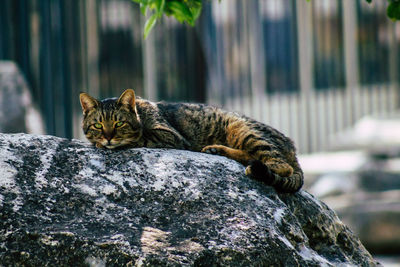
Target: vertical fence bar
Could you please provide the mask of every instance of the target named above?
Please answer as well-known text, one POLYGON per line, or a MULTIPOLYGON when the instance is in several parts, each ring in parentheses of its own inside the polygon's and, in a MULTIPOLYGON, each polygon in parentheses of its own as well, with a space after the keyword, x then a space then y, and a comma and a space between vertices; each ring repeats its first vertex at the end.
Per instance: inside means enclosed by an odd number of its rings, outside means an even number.
POLYGON ((18 0, 17 2, 13 2, 17 5, 16 12, 16 19, 18 19, 15 47, 16 45, 15 52, 15 58, 17 61, 19 66, 23 71, 28 82, 31 82, 31 77, 29 55, 30 48, 29 31, 29 7, 28 0, 18 0))
POLYGON ((13 10, 12 5, 13 0, 7 0, 3 1, 2 6, 0 9, 0 58, 3 59, 10 59, 13 54, 13 44, 12 46, 13 35, 11 27, 12 23, 11 22, 11 15, 13 10))
POLYGON ((84 53, 86 56, 86 72, 88 76, 87 79, 87 83, 84 89, 91 94, 96 97, 100 97, 100 88, 99 55, 99 30, 101 26, 99 26, 99 1, 95 0, 86 0, 84 3, 86 12, 85 16, 84 27, 85 48, 84 53))
POLYGON ((249 17, 249 31, 248 38, 249 42, 250 68, 251 92, 251 103, 253 107, 252 115, 255 119, 266 122, 266 117, 263 111, 266 104, 265 99, 265 88, 266 84, 265 80, 265 76, 263 72, 265 69, 265 63, 263 59, 265 58, 263 46, 264 40, 262 29, 262 23, 259 8, 260 10, 259 1, 250 1, 249 5, 251 10, 253 11, 253 15, 249 17))
POLYGON ((312 85, 313 85, 312 80, 313 49, 311 39, 312 41, 312 19, 311 4, 304 1, 297 1, 296 15, 298 23, 297 22, 298 42, 298 53, 299 57, 298 64, 300 83, 300 98, 299 113, 303 115, 300 120, 301 122, 299 123, 304 130, 301 131, 300 139, 298 143, 300 148, 301 153, 307 153, 313 151, 315 147, 314 135, 312 134, 311 112, 310 106, 312 85))
MULTIPOLYGON (((158 83, 156 71, 156 66, 153 64, 156 62, 155 57, 156 50, 155 45, 155 40, 154 31, 148 35, 146 39, 143 38, 142 46, 143 52, 143 57, 144 89, 145 97, 150 100, 154 101, 158 100, 157 83, 158 83)), ((143 15, 142 20, 141 26, 145 24, 146 19, 143 15)))
POLYGON ((46 1, 39 1, 40 17, 40 36, 41 34, 40 43, 40 55, 39 55, 41 64, 40 65, 40 101, 41 110, 43 111, 45 119, 46 133, 54 135, 55 133, 55 129, 54 98, 54 91, 52 87, 53 81, 51 58, 50 54, 51 52, 51 25, 50 6, 50 2, 46 1))
MULTIPOLYGON (((73 8, 73 5, 77 2, 59 0, 58 6, 60 14, 59 19, 59 24, 60 28, 59 30, 60 38, 58 38, 58 46, 61 53, 60 62, 60 77, 61 75, 60 87, 63 91, 62 95, 63 115, 64 119, 63 126, 63 136, 67 138, 72 138, 72 95, 71 66, 71 62, 68 60, 72 57, 76 57, 79 51, 73 51, 77 54, 70 54, 68 48, 73 48, 71 41, 72 37, 71 32, 72 25, 67 23, 67 20, 72 17, 70 12, 73 8)), ((75 66, 74 69, 79 68, 78 66, 75 66)), ((75 18, 79 20, 79 17, 75 18)))
POLYGON ((389 36, 389 58, 390 74, 389 72, 390 82, 389 89, 392 101, 390 101, 394 104, 389 104, 389 108, 394 109, 398 109, 400 101, 399 84, 399 47, 398 49, 399 43, 396 34, 396 27, 398 27, 398 23, 388 23, 389 30, 388 28, 389 36))

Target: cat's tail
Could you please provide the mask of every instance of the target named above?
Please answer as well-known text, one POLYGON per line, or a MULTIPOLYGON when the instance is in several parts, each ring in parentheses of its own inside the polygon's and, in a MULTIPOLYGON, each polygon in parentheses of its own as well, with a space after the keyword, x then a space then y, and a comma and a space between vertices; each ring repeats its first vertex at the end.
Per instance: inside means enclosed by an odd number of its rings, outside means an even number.
POLYGON ((278 192, 287 193, 294 193, 300 190, 303 185, 304 181, 303 172, 299 169, 294 171, 292 175, 288 177, 282 177, 273 172, 262 162, 258 160, 250 161, 250 165, 246 168, 246 173, 254 179, 262 182, 266 184, 274 187, 278 192))

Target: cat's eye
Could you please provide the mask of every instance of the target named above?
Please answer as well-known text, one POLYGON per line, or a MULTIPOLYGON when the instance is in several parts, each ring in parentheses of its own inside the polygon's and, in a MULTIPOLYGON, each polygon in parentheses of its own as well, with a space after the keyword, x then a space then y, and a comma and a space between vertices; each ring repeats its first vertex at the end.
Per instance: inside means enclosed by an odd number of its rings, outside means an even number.
POLYGON ((103 127, 102 124, 98 123, 95 123, 94 126, 95 128, 100 129, 103 127))
POLYGON ((116 123, 115 126, 116 127, 120 127, 124 125, 124 122, 120 121, 116 123))

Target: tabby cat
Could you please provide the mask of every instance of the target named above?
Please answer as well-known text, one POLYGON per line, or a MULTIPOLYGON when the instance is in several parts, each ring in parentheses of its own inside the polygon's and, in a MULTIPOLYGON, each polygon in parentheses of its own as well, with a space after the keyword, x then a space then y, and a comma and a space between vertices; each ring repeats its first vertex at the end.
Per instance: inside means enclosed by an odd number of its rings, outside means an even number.
POLYGON ((132 89, 128 89, 118 98, 110 98, 99 101, 85 93, 80 93, 80 100, 84 115, 82 127, 87 139, 99 148, 113 149, 119 147, 175 148, 208 153, 222 155, 237 161, 246 166, 246 174, 255 179, 271 185, 281 192, 297 192, 303 184, 303 174, 296 157, 295 148, 292 141, 276 130, 271 127, 246 117, 214 107, 201 104, 153 102, 137 97, 132 89))

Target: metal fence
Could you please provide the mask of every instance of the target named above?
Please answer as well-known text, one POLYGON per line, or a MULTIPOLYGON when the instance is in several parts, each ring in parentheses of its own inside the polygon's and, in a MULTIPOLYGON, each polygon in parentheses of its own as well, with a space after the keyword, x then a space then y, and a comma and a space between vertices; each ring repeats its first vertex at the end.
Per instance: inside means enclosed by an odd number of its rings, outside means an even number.
POLYGON ((294 139, 302 154, 327 149, 329 136, 351 126, 361 117, 368 114, 392 112, 399 107, 398 77, 400 31, 398 26, 386 18, 386 1, 373 1, 372 5, 363 0, 354 1, 336 0, 301 1, 289 0, 238 0, 204 1, 204 9, 196 27, 190 28, 171 19, 164 19, 153 31, 146 41, 141 37, 144 20, 136 4, 129 0, 3 0, 0 12, 0 59, 11 59, 18 62, 31 86, 33 95, 44 116, 47 132, 58 136, 81 137, 78 92, 85 91, 97 97, 118 96, 125 88, 135 88, 138 95, 154 100, 206 102, 243 113, 276 127, 294 139))

